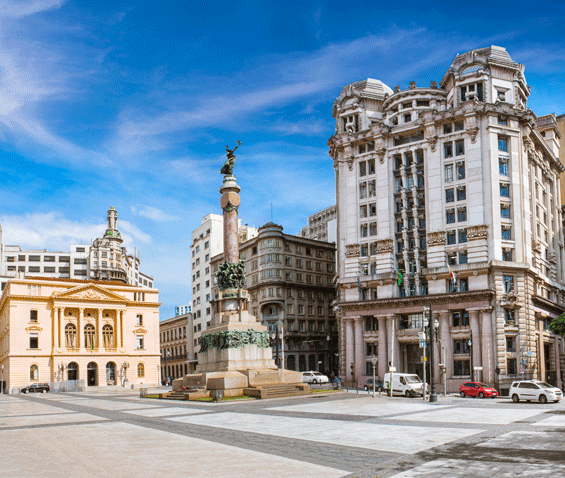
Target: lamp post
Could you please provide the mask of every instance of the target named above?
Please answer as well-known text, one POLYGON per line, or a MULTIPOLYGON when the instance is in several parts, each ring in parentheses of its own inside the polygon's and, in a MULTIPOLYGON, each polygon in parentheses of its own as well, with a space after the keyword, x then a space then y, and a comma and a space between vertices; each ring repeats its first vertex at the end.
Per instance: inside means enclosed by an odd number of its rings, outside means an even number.
POLYGON ((170 354, 170 351, 166 348, 164 351, 164 357, 165 361, 164 374, 165 383, 166 385, 168 381, 168 377, 167 375, 168 371, 167 366, 167 358, 170 354))
POLYGON ((376 377, 376 367, 378 359, 377 357, 373 355, 371 359, 372 363, 373 375, 373 395, 372 393, 373 398, 375 397, 376 377))
POLYGON ((471 337, 468 341, 469 348, 470 354, 470 373, 471 381, 474 381, 473 362, 473 345, 471 337))
MULTIPOLYGON (((437 402, 437 395, 435 387, 435 381, 434 358, 434 352, 437 330, 439 323, 437 317, 434 321, 430 320, 430 340, 431 344, 430 361, 430 369, 431 391, 430 395, 429 402, 437 402)), ((431 307, 430 309, 430 317, 431 315, 431 307)))

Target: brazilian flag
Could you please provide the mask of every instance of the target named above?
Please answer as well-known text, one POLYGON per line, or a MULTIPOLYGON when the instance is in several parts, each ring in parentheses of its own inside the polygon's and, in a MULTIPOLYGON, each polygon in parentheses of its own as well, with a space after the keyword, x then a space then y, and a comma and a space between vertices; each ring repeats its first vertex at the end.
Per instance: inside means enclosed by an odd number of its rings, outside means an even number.
POLYGON ((403 277, 401 272, 398 268, 397 270, 398 276, 398 285, 401 285, 403 281, 403 277))

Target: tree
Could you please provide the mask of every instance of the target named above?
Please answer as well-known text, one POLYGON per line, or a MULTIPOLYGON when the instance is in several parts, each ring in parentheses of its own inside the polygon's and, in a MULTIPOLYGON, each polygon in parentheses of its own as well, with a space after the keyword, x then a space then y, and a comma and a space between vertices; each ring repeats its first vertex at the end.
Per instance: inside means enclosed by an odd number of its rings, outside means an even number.
POLYGON ((562 314, 553 320, 549 325, 549 329, 554 333, 560 336, 565 337, 565 314, 562 314))

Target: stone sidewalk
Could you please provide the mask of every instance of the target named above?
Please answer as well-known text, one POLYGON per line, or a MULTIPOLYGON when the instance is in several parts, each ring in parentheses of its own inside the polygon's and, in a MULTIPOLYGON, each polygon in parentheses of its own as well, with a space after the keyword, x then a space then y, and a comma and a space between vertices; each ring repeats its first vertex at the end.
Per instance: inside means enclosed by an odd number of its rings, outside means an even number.
POLYGON ((173 402, 139 398, 139 392, 121 393, 92 390, 74 394, 43 394, 20 396, 0 395, 0 448, 3 452, 0 477, 111 477, 160 476, 180 473, 188 477, 346 477, 367 478, 395 476, 404 477, 513 476, 565 476, 564 450, 565 404, 513 404, 505 399, 487 400, 442 397, 436 406, 422 400, 351 394, 318 395, 282 400, 262 400, 214 404, 205 402, 173 402))

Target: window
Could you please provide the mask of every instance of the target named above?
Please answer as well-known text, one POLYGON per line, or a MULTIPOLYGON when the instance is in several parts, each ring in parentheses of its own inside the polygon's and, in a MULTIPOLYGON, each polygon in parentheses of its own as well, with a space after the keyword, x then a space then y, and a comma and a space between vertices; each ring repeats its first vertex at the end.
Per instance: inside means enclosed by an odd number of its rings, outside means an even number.
POLYGON ((367 183, 365 182, 363 182, 359 184, 359 195, 360 199, 363 199, 367 197, 367 183))
POLYGON ((76 348, 76 326, 73 324, 67 324, 65 327, 65 344, 67 348, 76 348))
POLYGON ((500 206, 501 218, 504 218, 509 219, 510 217, 510 205, 505 204, 501 204, 500 206))
POLYGON ((369 205, 369 216, 372 217, 376 216, 376 204, 374 203, 370 204, 369 205))
POLYGON ((376 195, 376 182, 375 180, 371 180, 368 184, 369 187, 368 192, 369 197, 375 197, 376 195))
POLYGON ((372 236, 378 235, 377 234, 377 223, 375 222, 371 222, 373 223, 370 223, 369 231, 369 235, 372 236))
POLYGON ((366 169, 366 163, 367 162, 363 161, 359 163, 359 176, 364 176, 367 174, 366 169))
POLYGON ((360 218, 366 218, 367 216, 367 205, 361 205, 360 208, 360 218))
POLYGON ((509 184, 507 183, 500 183, 500 196, 508 198, 509 196, 509 184))
POLYGON ((470 361, 466 360, 454 360, 453 365, 453 375, 456 376, 469 376, 470 374, 470 361))
POLYGON ((460 229, 458 232, 458 242, 461 243, 466 243, 467 241, 467 230, 465 229, 460 229))
POLYGON ((87 259, 85 258, 75 258, 74 260, 74 264, 85 265, 87 264, 87 259))
POLYGON ((34 364, 30 366, 30 380, 33 381, 37 381, 38 379, 38 372, 39 370, 37 365, 34 364))
POLYGON ((34 255, 30 255, 28 260, 31 262, 40 262, 40 256, 34 255))
POLYGON ((465 152, 464 144, 464 140, 459 140, 455 141, 455 154, 456 156, 463 155, 465 152))
POLYGON ((449 203, 454 202, 454 189, 452 188, 445 190, 445 198, 446 203, 449 203))
POLYGON ((498 116, 498 124, 501 125, 507 125, 507 118, 504 116, 498 116))
POLYGON ((102 329, 103 337, 103 344, 105 348, 114 348, 113 328, 111 325, 107 324, 105 325, 104 325, 102 329))
POLYGON ((517 370, 516 359, 514 358, 507 358, 507 374, 511 375, 515 375, 517 374, 517 370))
POLYGON ((446 236, 447 234, 447 245, 452 245, 456 244, 456 235, 455 231, 451 230, 453 231, 447 231, 446 236))
POLYGON ((450 224, 455 223, 455 210, 453 209, 450 209, 446 210, 446 220, 447 224, 450 224))
POLYGON ((509 176, 508 169, 508 159, 506 158, 499 158, 499 174, 506 176, 509 176))
POLYGON ((453 340, 453 354, 469 354, 470 352, 470 348, 468 339, 455 339, 457 340, 453 340))
POLYGON ((467 311, 455 311, 452 315, 453 323, 453 327, 458 327, 469 326, 469 315, 467 311))
POLYGON ((95 327, 91 324, 87 324, 84 328, 85 347, 92 350, 94 347, 95 327))
POLYGON ((445 173, 445 181, 446 183, 454 181, 453 180, 453 166, 451 163, 450 165, 446 165, 444 169, 445 173))
POLYGON ((457 201, 465 200, 466 198, 466 186, 458 186, 457 189, 457 201))
POLYGON ((444 143, 444 158, 448 158, 453 156, 453 149, 452 142, 446 142, 448 143, 444 143))
POLYGON ((6 258, 6 262, 15 262, 15 256, 7 256, 6 258))
POLYGON ((503 248, 502 253, 503 251, 503 261, 507 261, 511 262, 513 259, 513 250, 510 248, 503 248))
POLYGON ((38 311, 36 310, 30 310, 30 322, 38 323, 38 311))
POLYGON ((367 224, 361 224, 360 227, 360 235, 362 238, 367 237, 368 231, 368 229, 367 224))
POLYGON ((29 336, 29 348, 32 349, 38 349, 38 334, 36 333, 30 333, 29 336))
POLYGON ((460 180, 465 179, 465 163, 464 161, 460 161, 459 163, 458 161, 456 165, 457 169, 457 180, 460 180))
POLYGON ((467 278, 463 278, 459 280, 459 289, 461 292, 465 292, 469 291, 468 283, 468 279, 467 278))
POLYGON ((144 336, 142 335, 137 335, 136 338, 136 349, 141 350, 139 349, 144 349, 144 336))
POLYGON ((457 211, 458 222, 463 222, 467 220, 467 216, 466 207, 461 207, 463 208, 458 208, 457 211))
POLYGON ((508 152, 508 138, 505 136, 500 136, 499 134, 498 139, 498 149, 499 151, 508 152))
POLYGON ((459 254, 459 264, 466 264, 467 262, 467 252, 466 250, 464 251, 460 251, 459 254))
MULTIPOLYGON (((375 161, 373 160, 369 160, 368 163, 368 174, 370 175, 375 174, 375 161)), ((373 149, 368 149, 370 150, 374 150, 374 146, 373 147, 373 149)), ((369 147, 370 145, 372 143, 369 143, 369 147)), ((374 142, 373 144, 374 145, 374 142)))
POLYGON ((505 225, 501 226, 501 238, 504 240, 511 240, 511 227, 509 226, 503 226, 505 225))
POLYGON ((503 284, 504 292, 506 293, 510 293, 513 289, 513 276, 509 276, 505 275, 503 277, 503 284))
POLYGON ((28 268, 28 272, 40 272, 40 267, 38 266, 29 266, 28 268))
POLYGON ((463 121, 458 121, 454 123, 454 131, 461 131, 465 128, 464 127, 463 121))
POLYGON ((443 133, 446 134, 452 133, 452 124, 450 123, 443 125, 443 133))
POLYGON ((504 316, 505 324, 508 325, 514 325, 515 318, 514 309, 504 308, 504 316))

